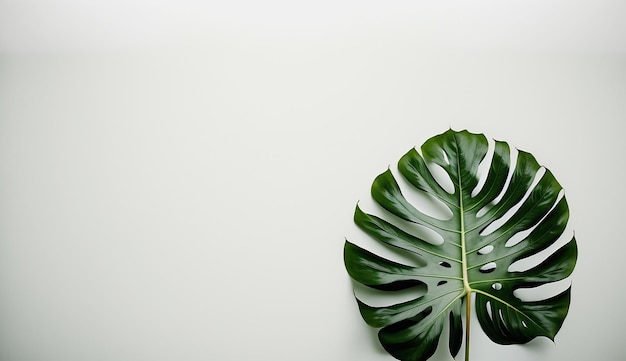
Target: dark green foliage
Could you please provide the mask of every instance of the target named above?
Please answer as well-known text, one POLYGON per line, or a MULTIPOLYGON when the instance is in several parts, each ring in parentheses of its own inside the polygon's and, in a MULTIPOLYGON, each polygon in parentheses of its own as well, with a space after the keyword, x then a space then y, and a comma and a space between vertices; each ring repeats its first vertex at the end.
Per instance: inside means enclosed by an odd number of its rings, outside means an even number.
POLYGON ((450 330, 449 351, 455 357, 462 345, 464 304, 472 293, 476 294, 476 311, 479 322, 490 339, 500 344, 523 344, 540 335, 553 339, 562 325, 568 311, 570 300, 570 289, 545 300, 526 302, 514 295, 515 290, 535 287, 567 278, 574 269, 577 255, 576 242, 573 238, 537 265, 522 271, 508 270, 517 261, 533 256, 554 244, 563 235, 568 219, 568 207, 560 185, 549 170, 544 171, 531 154, 519 150, 513 163, 508 143, 495 141, 491 151, 484 135, 450 130, 426 141, 419 152, 412 148, 398 162, 398 172, 414 188, 403 191, 424 192, 444 204, 451 212, 449 219, 440 219, 423 213, 405 198, 392 172, 388 169, 373 181, 372 198, 390 214, 379 217, 366 213, 357 205, 354 216, 355 223, 372 238, 398 251, 412 256, 415 262, 410 265, 388 260, 347 241, 344 250, 345 267, 355 281, 375 289, 392 292, 421 286, 426 292, 414 299, 383 307, 371 306, 357 299, 358 306, 364 319, 370 326, 380 328, 379 341, 391 355, 403 361, 426 360, 435 353, 444 325, 448 322, 450 330), (443 244, 433 244, 405 231, 402 222, 414 223, 430 228, 443 238, 443 244), (454 186, 454 192, 448 192, 437 180, 429 168, 432 163, 441 166, 454 186), (492 154, 484 184, 476 190, 480 180, 479 166, 488 153, 492 154), (519 242, 510 242, 516 234, 519 242))

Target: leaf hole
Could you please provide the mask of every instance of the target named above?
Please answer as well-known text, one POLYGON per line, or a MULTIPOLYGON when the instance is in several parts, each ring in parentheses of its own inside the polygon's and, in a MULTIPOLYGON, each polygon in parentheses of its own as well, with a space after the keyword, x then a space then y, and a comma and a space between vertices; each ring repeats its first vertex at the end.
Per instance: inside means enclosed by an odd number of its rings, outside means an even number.
POLYGON ((355 281, 352 281, 354 292, 357 298, 367 304, 376 307, 386 307, 398 303, 411 301, 423 297, 428 291, 428 287, 424 284, 404 289, 391 292, 375 288, 361 284, 355 281))
POLYGON ((437 286, 439 286, 443 285, 447 283, 447 281, 443 280, 441 282, 440 280, 437 284, 437 286))
POLYGON ((494 202, 490 202, 484 206, 477 212, 476 216, 479 218, 485 215, 495 204, 494 202))
POLYGON ((482 273, 486 274, 495 271, 496 267, 496 263, 494 262, 490 262, 480 267, 479 271, 482 273))
MULTIPOLYGON (((505 194, 509 186, 511 180, 513 176, 517 161, 517 157, 518 151, 515 149, 509 149, 509 160, 510 162, 506 180, 499 194, 492 200, 480 209, 477 213, 477 217, 482 217, 490 210, 501 201, 505 194)), ((491 154, 492 160, 493 162, 493 154, 491 154)), ((495 149, 494 152, 495 155, 495 149)))
POLYGON ((448 165, 450 164, 448 156, 446 152, 443 149, 441 150, 444 162, 448 165))
POLYGON ((413 186, 404 176, 396 176, 397 168, 393 170, 396 181, 401 190, 402 196, 414 207, 419 211, 431 217, 442 220, 449 220, 453 217, 453 213, 449 206, 436 197, 428 193, 413 186))
POLYGON ((416 234, 416 235, 421 238, 425 241, 434 245, 442 245, 444 242, 443 236, 440 235, 440 234, 433 230, 427 227, 419 225, 415 225, 415 226, 420 228, 423 232, 416 234))
POLYGON ((488 149, 484 157, 481 161, 477 169, 477 173, 479 181, 474 188, 471 193, 471 197, 475 197, 482 189, 486 181, 490 165, 491 165, 493 157, 495 147, 493 139, 487 139, 488 145, 488 149))
POLYGON ((488 206, 490 209, 494 205, 498 204, 504 196, 509 186, 510 182, 512 178, 517 164, 517 160, 518 152, 514 147, 509 150, 509 160, 510 162, 507 177, 500 193, 492 200, 488 206))
POLYGON ((497 291, 501 290, 502 288, 502 284, 498 282, 493 284, 492 283, 492 288, 497 291))
POLYGON ((397 218, 398 222, 394 224, 404 231, 417 237, 431 244, 436 245, 442 245, 444 242, 443 236, 438 233, 432 229, 425 226, 410 222, 397 218))
POLYGON ((524 328, 528 328, 528 327, 525 321, 522 320, 521 322, 524 328))
POLYGON ((492 320, 493 320, 491 305, 491 302, 489 301, 487 301, 485 305, 487 313, 491 321, 492 320))
POLYGON ((501 308, 499 309, 498 310, 499 317, 503 325, 506 325, 506 322, 505 322, 502 309, 501 308))
MULTIPOLYGON (((366 199, 359 201, 361 209, 365 210, 370 207, 374 213, 386 213, 388 216, 386 220, 402 230, 424 241, 434 245, 441 245, 445 242, 442 236, 434 230, 428 227, 405 220, 386 210, 378 203, 371 199, 366 199)), ((404 180, 402 177, 398 178, 404 180)))
POLYGON ((431 305, 423 311, 412 317, 397 322, 385 327, 385 330, 392 333, 403 331, 413 326, 430 315, 433 309, 431 305))
MULTIPOLYGON (((368 237, 356 236, 350 237, 359 241, 354 243, 360 247, 383 258, 390 260, 397 263, 414 267, 425 267, 429 262, 422 255, 404 248, 392 246, 378 241, 378 240, 368 237)), ((358 230, 358 232, 363 232, 362 230, 358 230)))
POLYGON ((573 236, 573 232, 569 225, 568 225, 563 233, 555 242, 546 248, 534 254, 524 258, 518 260, 512 263, 508 268, 508 272, 523 272, 533 268, 537 266, 543 262, 555 252, 571 240, 573 236))
POLYGON ((444 168, 437 164, 429 162, 427 166, 433 177, 441 187, 445 191, 450 194, 455 194, 455 188, 453 183, 449 175, 444 168))
POLYGON ((451 264, 445 261, 441 261, 440 263, 439 261, 439 265, 445 268, 451 268, 451 264))
POLYGON ((563 292, 568 289, 571 285, 571 280, 569 277, 559 281, 547 283, 536 287, 528 288, 522 288, 516 289, 513 293, 514 296, 524 302, 536 302, 548 299, 557 295, 563 292))
POLYGON ((554 209, 557 206, 564 196, 564 192, 565 191, 561 190, 558 195, 555 202, 550 209, 546 214, 539 222, 528 229, 523 231, 518 232, 511 237, 505 244, 505 247, 513 247, 520 243, 542 223, 546 217, 548 217, 554 209))
POLYGON ((523 231, 518 232, 514 235, 505 243, 505 247, 509 248, 514 246, 518 244, 524 240, 532 231, 534 227, 533 228, 523 231))
POLYGON ((486 236, 492 233, 500 228, 508 221, 514 216, 528 198, 535 187, 539 182, 545 173, 545 168, 541 167, 537 172, 530 186, 520 201, 512 207, 501 217, 497 219, 492 222, 480 232, 480 235, 486 236))
POLYGON ((489 245, 480 249, 477 253, 481 255, 485 255, 490 253, 494 250, 494 246, 493 245, 489 245))

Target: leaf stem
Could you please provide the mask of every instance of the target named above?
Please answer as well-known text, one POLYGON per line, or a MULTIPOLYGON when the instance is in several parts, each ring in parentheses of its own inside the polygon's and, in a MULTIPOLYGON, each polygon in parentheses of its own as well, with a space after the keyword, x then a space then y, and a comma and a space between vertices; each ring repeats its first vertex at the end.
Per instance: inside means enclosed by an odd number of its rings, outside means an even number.
POLYGON ((470 326, 471 304, 471 293, 467 293, 466 298, 466 329, 465 350, 465 361, 469 361, 470 343, 470 326))

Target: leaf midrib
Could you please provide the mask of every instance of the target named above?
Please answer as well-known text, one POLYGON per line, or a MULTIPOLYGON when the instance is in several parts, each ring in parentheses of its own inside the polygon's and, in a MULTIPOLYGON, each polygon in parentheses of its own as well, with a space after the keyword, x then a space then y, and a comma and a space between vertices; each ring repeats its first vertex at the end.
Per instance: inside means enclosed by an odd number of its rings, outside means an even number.
POLYGON ((459 191, 458 199, 459 199, 460 224, 461 248, 461 253, 462 259, 461 261, 464 290, 463 296, 465 295, 469 295, 472 290, 471 286, 469 285, 467 253, 466 252, 465 226, 463 198, 463 185, 460 168, 460 164, 459 147, 458 142, 455 135, 457 166, 457 175, 459 191))

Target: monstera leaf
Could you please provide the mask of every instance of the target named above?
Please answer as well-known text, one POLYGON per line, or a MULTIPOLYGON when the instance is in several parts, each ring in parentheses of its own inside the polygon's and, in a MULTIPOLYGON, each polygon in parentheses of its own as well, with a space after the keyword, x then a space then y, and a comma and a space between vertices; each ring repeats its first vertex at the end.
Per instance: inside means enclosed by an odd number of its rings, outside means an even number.
POLYGON ((532 155, 522 151, 512 152, 507 143, 499 141, 489 143, 484 135, 450 130, 426 141, 419 152, 413 148, 401 158, 397 170, 411 186, 405 192, 424 192, 449 210, 449 217, 437 217, 428 214, 406 199, 393 173, 388 169, 374 180, 371 191, 373 199, 389 213, 381 210, 387 220, 364 212, 357 204, 354 219, 357 225, 376 241, 410 257, 412 263, 389 260, 346 240, 343 258, 348 272, 355 281, 375 289, 391 293, 416 287, 422 289, 420 296, 383 307, 370 305, 356 297, 363 318, 371 326, 379 328, 379 339, 384 348, 396 358, 404 361, 427 360, 435 353, 445 323, 449 323, 449 348, 452 355, 457 356, 466 335, 465 360, 469 360, 469 329, 471 294, 475 293, 475 309, 480 325, 489 338, 499 344, 523 344, 540 335, 553 340, 562 325, 570 304, 570 288, 546 299, 523 301, 515 291, 533 288, 569 277, 574 268, 577 255, 576 239, 557 242, 564 233, 569 214, 567 204, 561 187, 550 171, 540 166, 532 155), (441 236, 443 242, 425 241, 409 224, 426 227, 441 236), (515 264, 532 256, 542 258, 529 268, 516 270, 515 264), (443 170, 449 179, 437 174, 436 169, 443 170))

